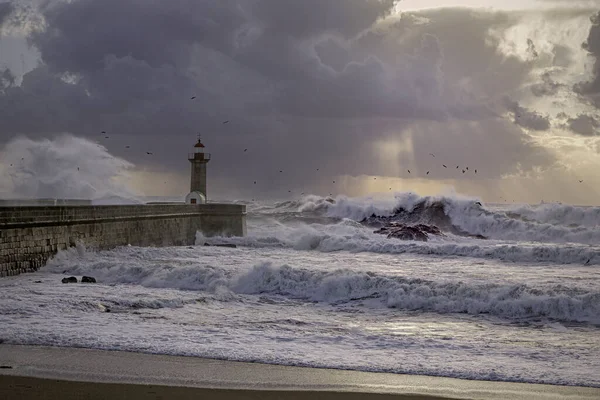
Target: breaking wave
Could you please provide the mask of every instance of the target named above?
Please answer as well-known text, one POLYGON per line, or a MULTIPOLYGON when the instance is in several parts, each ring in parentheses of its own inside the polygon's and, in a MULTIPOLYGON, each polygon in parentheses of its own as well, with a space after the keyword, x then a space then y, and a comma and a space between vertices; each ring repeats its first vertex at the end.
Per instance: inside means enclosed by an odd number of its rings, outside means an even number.
POLYGON ((264 205, 253 210, 255 216, 269 216, 283 222, 295 221, 329 223, 336 223, 344 219, 360 222, 370 227, 392 222, 399 222, 407 224, 433 224, 448 233, 481 236, 489 239, 516 242, 527 242, 595 245, 600 243, 600 208, 553 205, 533 206, 502 210, 488 207, 478 199, 468 198, 437 196, 422 197, 412 193, 400 193, 391 198, 378 199, 372 198, 349 198, 341 196, 335 199, 312 196, 307 196, 297 201, 290 201, 269 206, 264 205))
MULTIPOLYGON (((224 299, 235 299, 241 295, 268 295, 283 296, 294 300, 323 303, 339 306, 348 305, 367 307, 384 307, 401 310, 446 313, 486 314, 511 320, 546 318, 558 321, 600 324, 600 291, 588 291, 584 289, 567 287, 560 284, 539 288, 521 284, 509 284, 451 281, 435 281, 383 274, 366 271, 362 272, 343 269, 328 270, 315 270, 261 262, 248 270, 236 272, 216 267, 193 265, 175 268, 162 265, 134 265, 104 261, 82 260, 75 251, 63 253, 59 262, 51 262, 46 270, 50 272, 64 272, 68 274, 90 274, 107 284, 132 284, 155 288, 181 289, 214 293, 224 299), (229 292, 230 296, 224 296, 224 292, 229 292)), ((130 305, 141 307, 176 307, 182 305, 178 302, 168 305, 149 303, 130 305)))

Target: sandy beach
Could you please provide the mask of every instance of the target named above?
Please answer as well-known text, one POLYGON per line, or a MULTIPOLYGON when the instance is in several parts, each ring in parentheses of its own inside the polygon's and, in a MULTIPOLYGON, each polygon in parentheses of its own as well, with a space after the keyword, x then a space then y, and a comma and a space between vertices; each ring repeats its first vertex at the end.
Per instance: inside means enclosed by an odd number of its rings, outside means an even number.
POLYGON ((0 399, 97 399, 104 398, 119 399, 198 398, 199 396, 218 399, 333 399, 472 399, 600 399, 600 388, 591 388, 464 380, 448 378, 333 370, 223 361, 195 358, 70 348, 0 345, 0 392, 0 399))

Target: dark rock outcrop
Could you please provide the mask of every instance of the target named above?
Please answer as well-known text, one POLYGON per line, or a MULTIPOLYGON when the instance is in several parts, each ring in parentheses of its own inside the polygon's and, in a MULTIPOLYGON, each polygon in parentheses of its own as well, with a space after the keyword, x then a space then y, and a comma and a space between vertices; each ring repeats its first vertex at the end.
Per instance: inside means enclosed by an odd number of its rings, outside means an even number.
MULTIPOLYGON (((465 231, 459 227, 453 224, 451 218, 447 215, 445 210, 446 206, 443 201, 422 201, 414 205, 410 210, 399 206, 390 216, 379 216, 375 214, 363 219, 360 223, 371 228, 380 228, 376 233, 386 234, 390 237, 396 237, 403 240, 417 240, 426 241, 426 235, 443 235, 443 232, 450 233, 455 235, 480 239, 488 239, 481 235, 475 235, 465 231), (428 228, 434 228, 431 232, 428 228)), ((486 212, 479 201, 473 204, 479 208, 482 213, 486 212)))
POLYGON ((93 277, 83 276, 81 280, 81 283, 96 283, 96 279, 93 277))
POLYGON ((69 283, 77 283, 78 281, 76 277, 70 276, 72 277, 66 277, 62 279, 62 283, 64 284, 69 283))
POLYGON ((428 241, 430 235, 443 236, 443 234, 438 227, 421 224, 413 225, 411 226, 399 223, 391 223, 386 226, 374 231, 374 233, 387 235, 388 238, 396 238, 402 240, 428 241))

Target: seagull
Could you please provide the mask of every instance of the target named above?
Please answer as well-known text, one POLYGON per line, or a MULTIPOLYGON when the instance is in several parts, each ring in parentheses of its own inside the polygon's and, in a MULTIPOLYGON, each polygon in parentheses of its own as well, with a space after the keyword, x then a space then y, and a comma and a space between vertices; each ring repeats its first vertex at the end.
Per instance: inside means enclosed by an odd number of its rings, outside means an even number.
POLYGON ((257 184, 257 181, 254 181, 254 184, 257 184))
POLYGON ((248 148, 244 149, 244 152, 247 152, 248 149, 246 149, 248 148))
POLYGON ((579 183, 582 183, 583 181, 584 180, 579 180, 579 183))
POLYGON ((225 124, 229 123, 229 120, 227 120, 222 123, 225 124))
POLYGON ((432 153, 430 153, 428 154, 435 158, 435 155, 432 153))
POLYGON ((390 186, 389 190, 391 191, 392 188, 390 186))
POLYGON ((124 147, 127 148, 127 149, 131 147, 129 145, 124 147))
POLYGON ((105 136, 105 139, 108 139, 109 137, 110 136, 105 136))
POLYGON ((469 169, 467 166, 466 168, 467 172, 469 169))
POLYGON ((463 175, 465 172, 465 170, 462 170, 463 175))
POLYGON ((429 175, 430 171, 427 171, 426 175, 429 175))
POLYGON ((457 165, 456 168, 457 169, 460 167, 457 165))
POLYGON ((407 170, 410 175, 411 171, 409 170, 407 170))
POLYGON ((193 96, 192 95, 191 100, 194 100, 196 97, 197 96, 193 96))
POLYGON ((106 134, 106 131, 101 131, 102 134, 106 134))
POLYGON ((278 171, 281 173, 284 171, 282 170, 278 171))
POLYGON ((336 183, 334 179, 333 183, 335 184, 336 183))
POLYGON ((153 155, 153 153, 151 152, 146 152, 147 155, 153 155))
POLYGON ((477 174, 477 169, 476 170, 475 168, 474 173, 477 174))
POLYGON ((319 168, 317 168, 316 171, 319 171, 319 168))
POLYGON ((447 168, 447 166, 445 165, 442 166, 445 168, 447 168))

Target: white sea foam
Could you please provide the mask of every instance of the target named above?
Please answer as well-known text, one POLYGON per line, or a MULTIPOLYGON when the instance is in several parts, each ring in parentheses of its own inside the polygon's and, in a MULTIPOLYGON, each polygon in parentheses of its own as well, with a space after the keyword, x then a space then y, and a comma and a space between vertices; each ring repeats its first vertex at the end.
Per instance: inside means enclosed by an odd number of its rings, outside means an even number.
MULTIPOLYGON (((232 295, 247 294, 252 295, 265 294, 285 296, 295 299, 332 304, 368 299, 378 299, 376 303, 369 304, 405 310, 448 313, 488 314, 510 319, 547 317, 566 322, 590 322, 600 324, 600 292, 566 287, 560 284, 542 288, 529 287, 525 284, 507 284, 466 282, 461 280, 447 281, 436 281, 412 278, 404 276, 392 276, 374 272, 343 269, 326 270, 298 268, 287 265, 276 265, 267 262, 255 265, 248 270, 234 272, 224 268, 197 264, 176 267, 159 263, 153 265, 143 262, 135 265, 102 260, 87 260, 73 250, 62 254, 47 267, 48 272, 62 272, 75 275, 91 275, 108 284, 132 284, 152 288, 164 288, 203 291, 222 294, 230 291, 232 295)), ((129 307, 159 307, 180 306, 184 303, 146 303, 136 300, 129 307)))
POLYGON ((600 225, 600 207, 588 207, 568 205, 553 203, 547 203, 538 205, 525 205, 509 208, 509 212, 517 215, 524 219, 548 224, 568 226, 580 226, 596 228, 600 225))
MULTIPOLYGON (((393 216, 395 211, 401 209, 405 214, 417 212, 424 218, 429 218, 426 223, 445 225, 449 224, 466 233, 473 235, 481 235, 491 239, 515 242, 566 243, 593 245, 600 243, 600 228, 596 218, 600 219, 600 208, 589 208, 569 206, 550 205, 537 209, 524 207, 502 210, 486 208, 477 198, 435 196, 421 197, 413 193, 398 193, 392 197, 376 198, 348 198, 341 195, 332 202, 325 198, 314 196, 306 196, 299 200, 280 203, 273 207, 264 206, 254 212, 258 214, 294 213, 298 215, 319 215, 332 218, 345 218, 359 221, 374 214, 383 217, 393 216), (428 220, 433 216, 440 219, 438 214, 433 214, 434 208, 441 208, 448 220, 428 220)), ((579 257, 577 263, 584 257, 579 257)))

